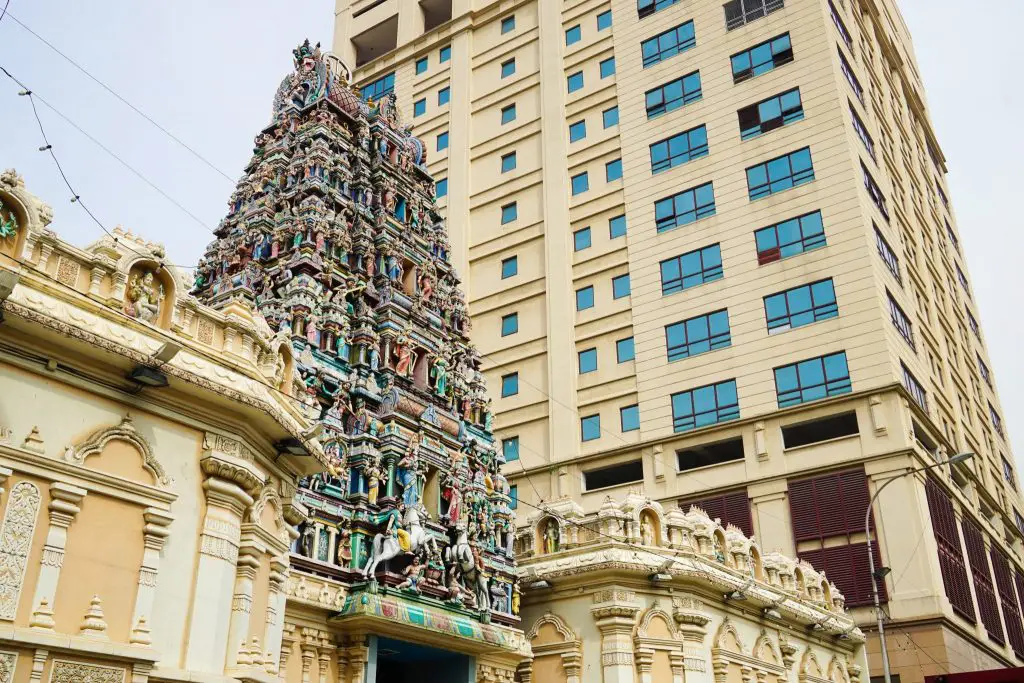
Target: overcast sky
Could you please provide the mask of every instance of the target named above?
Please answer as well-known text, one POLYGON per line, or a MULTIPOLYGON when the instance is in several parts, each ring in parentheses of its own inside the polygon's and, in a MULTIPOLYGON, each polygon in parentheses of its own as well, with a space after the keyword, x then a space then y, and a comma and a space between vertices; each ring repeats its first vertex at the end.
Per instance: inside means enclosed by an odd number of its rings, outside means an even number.
MULTIPOLYGON (((165 244, 172 262, 193 265, 212 236, 209 232, 223 214, 233 183, 163 135, 11 19, 17 18, 192 147, 230 177, 235 179, 250 156, 254 134, 269 121, 271 100, 280 80, 291 67, 291 51, 305 36, 330 48, 333 23, 333 0, 235 0, 155 2, 11 0, 8 16, 0 24, 0 64, 184 207, 194 220, 43 105, 40 112, 46 131, 76 190, 108 229, 119 224, 165 244)), ((1009 430, 1019 434, 1024 422, 1024 364, 1018 336, 1024 333, 1024 262, 1024 229, 1020 207, 1024 141, 1018 132, 1024 92, 1019 86, 1024 59, 1018 28, 1024 20, 1024 3, 1019 0, 902 0, 902 10, 911 31, 933 121, 950 167, 949 180, 969 270, 1009 430)), ((55 207, 55 227, 65 239, 84 246, 101 232, 70 199, 48 156, 36 150, 42 143, 27 100, 16 95, 19 88, 0 73, 0 168, 17 167, 30 189, 55 207)))

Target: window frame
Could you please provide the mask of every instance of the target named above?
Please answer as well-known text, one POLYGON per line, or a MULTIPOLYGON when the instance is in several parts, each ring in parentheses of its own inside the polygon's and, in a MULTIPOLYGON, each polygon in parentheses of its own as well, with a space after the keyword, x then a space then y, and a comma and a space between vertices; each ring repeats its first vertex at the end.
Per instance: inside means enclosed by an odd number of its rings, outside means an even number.
POLYGON ((702 84, 699 69, 650 89, 645 92, 645 110, 648 120, 670 112, 702 99, 702 84), (680 96, 667 99, 667 89, 672 88, 678 83, 679 85, 680 96), (687 80, 695 77, 696 89, 687 91, 687 80), (661 102, 652 106, 651 97, 656 93, 660 96, 661 102))
POLYGON ((724 267, 721 255, 720 243, 714 243, 664 260, 659 263, 659 270, 662 288, 662 295, 666 296, 724 278, 724 267), (700 271, 692 273, 686 273, 683 269, 684 258, 695 255, 700 259, 700 271), (678 271, 678 276, 666 279, 665 266, 674 262, 678 271), (710 267, 705 264, 705 252, 712 253, 708 250, 717 250, 713 259, 717 258, 717 266, 713 262, 710 267), (696 276, 700 276, 700 281, 694 284, 686 285, 687 279, 691 279, 696 276))
POLYGON ((502 18, 500 25, 500 34, 503 35, 516 29, 516 22, 515 13, 502 18))
POLYGON ((574 252, 582 251, 591 247, 592 245, 592 234, 590 226, 586 226, 575 231, 573 231, 573 240, 574 252), (585 237, 585 245, 580 246, 580 240, 585 237))
POLYGON ((669 363, 675 362, 731 346, 731 328, 727 309, 723 308, 676 322, 664 326, 666 345, 666 355, 669 363), (691 338, 691 324, 697 324, 703 321, 706 336, 691 338), (724 320, 725 328, 723 332, 714 333, 712 316, 717 316, 717 321, 724 320), (673 334, 679 332, 682 336, 682 341, 673 338, 673 334), (697 349, 691 348, 698 345, 697 349), (706 344, 707 348, 702 347, 706 344))
POLYGON ((758 265, 765 265, 797 256, 807 252, 822 248, 828 245, 821 210, 814 210, 761 228, 754 231, 755 247, 757 254, 758 265), (820 232, 805 232, 805 225, 811 217, 817 217, 815 225, 820 227, 820 232), (773 234, 774 246, 762 249, 760 236, 773 234), (783 243, 780 234, 780 226, 785 226, 787 242, 783 243), (796 221, 796 230, 794 235, 788 228, 788 224, 796 221), (799 245, 799 251, 788 250, 795 245, 799 245))
POLYGON ((578 375, 594 373, 598 371, 598 356, 596 347, 592 347, 577 352, 577 361, 578 375), (584 369, 584 361, 586 358, 586 362, 587 369, 584 369))
POLYGON ((609 233, 609 239, 615 239, 627 235, 628 226, 627 226, 625 214, 619 214, 608 219, 609 233), (622 228, 620 233, 616 234, 615 229, 615 223, 621 219, 622 228))
POLYGON ((517 167, 517 152, 514 150, 500 156, 500 173, 502 174, 514 171, 517 167), (510 166, 506 167, 510 162, 510 166))
POLYGON ((589 191, 589 178, 588 171, 584 171, 570 177, 571 191, 571 196, 576 196, 589 191), (577 190, 577 179, 582 178, 582 187, 577 190))
POLYGON ((564 31, 565 37, 565 46, 568 47, 582 40, 582 32, 580 24, 577 24, 564 31), (570 34, 574 31, 573 38, 570 42, 570 34))
POLYGON ((506 374, 501 377, 501 386, 500 397, 504 398, 518 395, 519 392, 518 371, 506 374))
POLYGON ((516 57, 509 58, 500 64, 500 79, 504 79, 513 75, 516 73, 516 57))
POLYGON ((698 185, 694 186, 655 201, 655 220, 656 232, 660 234, 698 221, 716 214, 716 208, 713 181, 709 181, 698 185), (710 202, 705 201, 702 205, 697 203, 702 200, 698 197, 701 192, 710 192, 710 202), (671 213, 665 213, 664 207, 671 205, 671 213), (692 211, 686 208, 688 204, 692 204, 692 211), (684 211, 679 211, 681 201, 684 211), (687 218, 692 212, 693 218, 687 218))
POLYGON ((787 32, 773 37, 730 56, 730 66, 734 84, 744 82, 765 74, 796 60, 792 45, 792 39, 789 32, 787 32), (754 51, 768 45, 769 61, 759 62, 755 67, 754 60, 754 51), (735 60, 742 56, 746 56, 749 66, 737 72, 735 60), (776 52, 776 42, 786 38, 786 46, 776 52), (771 67, 757 73, 757 68, 770 63, 771 67))
POLYGON ((829 277, 792 287, 764 296, 763 301, 767 330, 769 335, 779 334, 827 320, 839 317, 838 301, 833 278, 829 277), (793 302, 800 303, 798 297, 803 298, 802 290, 807 290, 806 298, 811 307, 807 309, 793 310, 793 302), (780 299, 784 304, 786 312, 784 316, 771 315, 769 305, 775 306, 780 299), (831 300, 825 299, 818 304, 815 300, 815 293, 826 291, 825 287, 815 288, 826 283, 829 285, 827 289, 831 294, 831 300), (811 315, 811 320, 797 324, 792 323, 795 316, 806 316, 811 315))
POLYGON ((580 428, 581 442, 586 442, 600 439, 601 434, 600 413, 580 417, 580 428), (589 425, 593 425, 592 429, 596 429, 593 435, 588 437, 587 433, 589 425))
POLYGON ((710 155, 706 124, 702 124, 650 144, 649 149, 652 176, 664 172, 693 160, 710 155), (685 149, 672 150, 675 144, 682 146, 685 141, 685 149))
POLYGON ((642 41, 640 47, 643 68, 648 68, 696 47, 695 25, 691 19, 655 35, 642 41), (671 45, 667 42, 671 40, 675 40, 671 45), (663 47, 663 38, 666 43, 663 47))
POLYGON ((606 183, 614 182, 623 178, 622 158, 616 158, 605 163, 606 179, 606 183))
POLYGON ((571 94, 585 88, 585 79, 583 71, 581 70, 567 76, 567 94, 571 94), (574 85, 574 79, 578 79, 578 85, 574 85))
POLYGON ((586 119, 581 119, 570 124, 568 128, 569 140, 570 144, 586 138, 587 136, 586 123, 586 119), (583 134, 574 137, 574 130, 581 130, 583 134))
POLYGON ((615 75, 616 71, 616 66, 615 57, 613 56, 599 61, 599 74, 601 80, 615 75), (606 68, 610 63, 610 71, 606 72, 606 68))
POLYGON ((613 277, 611 281, 612 285, 613 300, 624 298, 631 296, 631 287, 630 274, 626 272, 625 274, 613 277), (619 291, 621 282, 625 282, 626 291, 621 293, 619 291))
MULTIPOLYGON (((738 392, 738 387, 735 378, 696 387, 671 394, 670 401, 673 429, 674 434, 691 431, 708 426, 739 419, 740 415, 738 392), (712 389, 714 400, 714 408, 710 410, 702 410, 698 411, 695 399, 696 392, 712 389), (677 414, 677 397, 683 397, 689 395, 690 413, 677 414), (734 403, 722 403, 719 395, 720 391, 730 392, 735 399, 734 403), (710 421, 701 421, 700 416, 713 413, 714 419, 710 421)), ((731 394, 727 393, 724 398, 728 399, 731 394)))
POLYGON ((575 311, 580 312, 594 308, 595 304, 595 289, 593 285, 589 285, 575 290, 575 311), (581 307, 580 304, 580 295, 584 293, 590 297, 589 305, 581 307))
POLYGON ((518 214, 517 201, 513 201, 506 204, 501 207, 501 225, 505 225, 513 222, 518 219, 518 214), (511 216, 507 215, 506 211, 511 211, 511 216))
POLYGON ((613 126, 617 126, 619 122, 619 109, 617 104, 611 107, 602 111, 602 116, 603 130, 613 126), (614 111, 614 121, 611 123, 608 122, 609 114, 614 111))
POLYGON ((741 108, 737 112, 741 140, 746 141, 759 137, 790 124, 805 119, 805 114, 799 86, 790 89, 741 108), (774 106, 778 111, 778 115, 764 118, 764 113, 771 113, 774 106), (786 98, 791 99, 795 93, 795 105, 791 100, 788 104, 784 104, 786 98))
POLYGON ((635 359, 635 344, 634 337, 632 336, 616 340, 616 360, 617 364, 625 363, 635 359), (623 358, 624 355, 622 351, 623 344, 628 342, 629 351, 628 358, 623 358))
POLYGON ((517 110, 516 103, 512 103, 501 108, 500 113, 500 121, 502 125, 515 121, 517 117, 517 110), (506 118, 506 114, 510 112, 512 117, 506 118))
POLYGON ((815 175, 810 146, 800 148, 746 168, 745 173, 748 189, 748 196, 750 201, 755 201, 776 195, 781 192, 799 187, 815 180, 815 175), (772 179, 772 164, 777 164, 785 159, 788 170, 788 174, 772 179), (794 170, 794 157, 806 152, 807 162, 807 167, 794 170), (753 184, 751 177, 752 172, 763 168, 764 182, 753 184), (789 183, 777 189, 773 189, 777 183, 789 183))
POLYGON ((624 433, 634 431, 640 431, 640 425, 639 404, 632 404, 632 405, 620 407, 620 431, 624 433), (630 415, 635 416, 631 419, 635 419, 635 423, 631 421, 630 424, 635 424, 636 425, 634 426, 627 427, 626 420, 627 411, 631 411, 630 415))
POLYGON ((517 255, 513 255, 502 260, 500 268, 501 278, 502 280, 517 276, 518 274, 518 259, 517 255), (506 273, 507 265, 511 265, 511 273, 506 273))
POLYGON ((852 379, 850 375, 848 359, 845 350, 803 359, 773 368, 773 376, 776 388, 777 404, 780 409, 812 402, 852 392, 852 379), (806 385, 801 375, 801 369, 807 367, 816 362, 820 367, 821 382, 810 382, 814 377, 809 377, 806 385), (826 360, 841 357, 846 374, 829 377, 826 360), (796 382, 794 388, 781 389, 779 376, 781 371, 788 371, 792 369, 796 382), (821 389, 824 394, 806 396, 805 392, 821 389))
POLYGON ((504 337, 517 334, 519 330, 518 321, 518 312, 512 312, 501 317, 500 330, 500 336, 504 337))

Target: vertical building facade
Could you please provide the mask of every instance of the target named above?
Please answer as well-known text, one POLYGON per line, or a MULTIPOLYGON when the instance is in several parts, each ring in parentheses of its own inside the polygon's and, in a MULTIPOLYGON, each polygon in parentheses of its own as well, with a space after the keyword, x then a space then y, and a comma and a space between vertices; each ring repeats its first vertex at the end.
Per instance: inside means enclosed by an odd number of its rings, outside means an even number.
MULTIPOLYGON (((837 584, 859 623, 869 630, 873 621, 865 519, 877 539, 875 564, 892 569, 879 588, 891 620, 888 641, 894 672, 913 682, 927 674, 1008 666, 1024 656, 1022 510, 1016 473, 945 181, 945 160, 930 123, 910 38, 894 1, 882 0, 614 0, 608 1, 338 0, 335 51, 353 65, 365 99, 395 92, 402 113, 425 144, 441 211, 450 219, 453 263, 467 282, 474 341, 481 351, 520 521, 565 498, 594 515, 606 498, 637 486, 663 506, 700 507, 757 538, 761 546, 806 560, 837 584), (968 450, 976 455, 966 462, 904 477, 907 472, 968 450), (893 476, 875 503, 867 517, 868 500, 893 476)), ((868 642, 871 674, 881 674, 877 637, 868 642)))

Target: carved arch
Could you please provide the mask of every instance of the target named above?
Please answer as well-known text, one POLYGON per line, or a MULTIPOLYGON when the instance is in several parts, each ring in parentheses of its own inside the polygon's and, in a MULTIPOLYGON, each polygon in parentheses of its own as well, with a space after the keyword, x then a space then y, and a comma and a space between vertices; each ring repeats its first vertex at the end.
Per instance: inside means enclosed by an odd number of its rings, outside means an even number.
POLYGON ((661 617, 673 638, 681 638, 673 616, 657 605, 653 605, 646 610, 641 616, 634 630, 635 637, 642 638, 647 638, 649 629, 654 618, 661 617))
POLYGON ((266 485, 262 490, 259 496, 247 512, 246 521, 259 525, 264 511, 267 505, 271 505, 275 513, 275 519, 278 526, 278 530, 267 530, 274 534, 284 543, 290 546, 292 539, 292 528, 284 518, 284 506, 276 489, 270 485, 266 485))
POLYGON ((541 627, 545 624, 552 624, 559 634, 563 636, 564 642, 578 641, 576 634, 566 623, 562 618, 552 612, 547 612, 536 620, 526 636, 526 641, 531 641, 536 638, 541 627))
POLYGON ((802 683, 828 683, 828 679, 825 678, 823 670, 813 650, 809 646, 803 655, 799 669, 799 681, 802 683))
POLYGON ((838 655, 833 655, 828 667, 827 678, 834 683, 849 683, 850 677, 844 661, 839 659, 838 655))
POLYGON ((742 654, 746 648, 745 648, 738 632, 735 626, 729 617, 726 617, 720 625, 714 637, 714 648, 718 650, 726 650, 732 652, 737 652, 737 650, 733 650, 726 647, 729 643, 727 636, 731 635, 738 649, 738 653, 742 654))
POLYGON ((774 643, 765 629, 762 630, 754 646, 752 653, 755 658, 772 665, 782 665, 782 659, 774 643))
POLYGON ((119 425, 101 429, 93 433, 84 441, 76 446, 70 446, 65 450, 64 459, 74 464, 83 465, 87 458, 101 453, 108 443, 113 440, 120 440, 126 442, 138 450, 143 459, 143 466, 154 478, 158 485, 164 488, 170 488, 174 481, 167 473, 155 456, 149 442, 136 430, 131 414, 126 414, 119 425))

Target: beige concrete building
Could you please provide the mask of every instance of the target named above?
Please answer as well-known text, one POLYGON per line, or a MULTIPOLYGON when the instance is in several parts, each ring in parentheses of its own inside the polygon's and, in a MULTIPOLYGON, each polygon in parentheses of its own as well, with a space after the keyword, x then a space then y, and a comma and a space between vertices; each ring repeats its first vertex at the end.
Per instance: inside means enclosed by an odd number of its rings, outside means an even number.
MULTIPOLYGON (((907 29, 893 0, 503 0, 338 0, 334 50, 351 64, 367 98, 391 91, 426 148, 454 245, 452 260, 466 277, 476 342, 484 355, 510 482, 518 495, 521 524, 554 501, 573 500, 585 514, 596 514, 606 497, 636 485, 666 509, 699 501, 713 516, 753 534, 762 548, 809 560, 840 587, 859 624, 873 629, 864 517, 868 498, 885 480, 960 451, 977 453, 969 462, 902 479, 887 486, 874 507, 880 563, 892 569, 883 585, 894 671, 907 683, 930 673, 1008 666, 1024 658, 1022 510, 1016 474, 945 182, 945 160, 931 127, 907 29)), ((877 652, 872 651, 871 674, 881 674, 877 652)))

